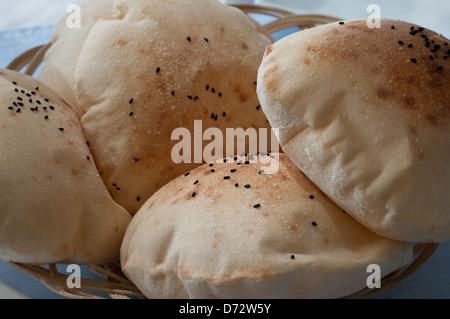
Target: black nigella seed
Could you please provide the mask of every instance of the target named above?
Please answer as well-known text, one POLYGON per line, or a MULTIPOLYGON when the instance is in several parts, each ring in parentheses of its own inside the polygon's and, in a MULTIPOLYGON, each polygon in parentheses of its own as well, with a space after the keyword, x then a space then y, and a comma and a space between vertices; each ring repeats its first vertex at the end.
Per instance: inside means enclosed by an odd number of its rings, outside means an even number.
POLYGON ((187 39, 187 41, 191 42, 191 37, 189 36, 185 39, 187 39))
POLYGON ((44 118, 44 119, 48 119, 49 117, 47 114, 44 118))
POLYGON ((240 185, 237 183, 235 183, 234 186, 237 187, 240 185))
POLYGON ((13 81, 12 83, 13 85, 17 85, 17 82, 13 81))
POLYGON ((196 96, 194 97, 194 101, 196 101, 200 98, 197 96, 196 96))
POLYGON ((208 84, 206 87, 206 91, 208 91, 210 87, 208 84))
POLYGON ((313 221, 311 224, 314 226, 317 226, 317 223, 313 221))
POLYGON ((252 186, 249 184, 244 185, 245 188, 250 188, 252 186))
POLYGON ((18 106, 16 102, 13 102, 13 105, 17 107, 18 106))
POLYGON ((222 115, 224 117, 226 117, 226 112, 223 112, 222 115))
POLYGON ((11 110, 15 107, 11 106, 9 107, 7 108, 11 110))
POLYGON ((47 110, 47 107, 43 107, 44 110, 47 110))
POLYGON ((444 70, 443 69, 443 66, 439 66, 437 70, 440 71, 444 70))
POLYGON ((133 158, 134 161, 137 162, 139 161, 139 158, 133 158))
POLYGON ((311 199, 314 199, 315 198, 314 195, 309 195, 310 200, 311 199))
POLYGON ((419 27, 418 30, 420 32, 424 31, 424 28, 423 27, 419 27))
POLYGON ((47 102, 49 102, 49 99, 45 98, 47 99, 43 99, 47 102))
POLYGON ((218 95, 220 96, 218 97, 222 97, 222 93, 220 91, 218 95))
POLYGON ((211 169, 210 171, 214 173, 215 171, 215 169, 211 169))
POLYGON ((129 100, 129 104, 132 104, 134 100, 134 98, 132 98, 129 100))
POLYGON ((213 87, 211 90, 212 93, 215 93, 215 89, 213 87))
POLYGON ((412 48, 413 46, 413 44, 411 43, 407 45, 409 46, 407 47, 412 48))
POLYGON ((340 21, 339 24, 342 25, 345 23, 342 21, 340 21))
POLYGON ((224 180, 230 179, 230 176, 224 176, 224 180))
POLYGON ((289 258, 294 259, 295 259, 295 256, 294 255, 290 255, 292 256, 289 258))
POLYGON ((142 199, 138 196, 136 199, 138 202, 142 199))
POLYGON ((418 32, 418 30, 414 30, 409 33, 412 35, 416 35, 418 32))
POLYGON ((36 95, 36 92, 32 91, 31 93, 32 95, 36 95))
POLYGON ((15 92, 19 92, 20 91, 16 88, 15 87, 15 92))
POLYGON ((256 108, 256 110, 260 110, 260 106, 259 104, 256 108))
POLYGON ((197 180, 192 184, 194 185, 198 184, 199 180, 197 180))
POLYGON ((161 70, 160 67, 157 67, 156 72, 157 74, 160 73, 161 70))
POLYGON ((23 99, 21 97, 17 97, 17 100, 22 101, 23 99))
POLYGON ((91 158, 92 157, 88 155, 87 157, 86 155, 87 160, 90 160, 91 158))
POLYGON ((213 118, 214 120, 215 115, 213 112, 211 115, 212 120, 213 118))
POLYGON ((113 183, 112 186, 117 187, 117 184, 115 183, 113 183))
POLYGON ((213 163, 209 163, 209 167, 212 167, 213 165, 213 163))
POLYGON ((264 174, 264 170, 261 170, 257 173, 260 174, 264 174))
POLYGON ((256 208, 260 208, 262 206, 260 204, 256 204, 252 207, 256 208))
POLYGON ((190 175, 190 172, 188 172, 183 175, 186 176, 190 175))
POLYGON ((26 92, 23 90, 19 91, 23 94, 26 92))
POLYGON ((116 190, 120 190, 120 187, 116 187, 116 190))
POLYGON ((237 171, 237 169, 231 169, 230 172, 233 173, 237 171))
POLYGON ((26 94, 27 97, 31 97, 32 95, 29 93, 26 94))
POLYGON ((444 56, 443 59, 446 60, 448 59, 448 56, 444 56))
POLYGON ((36 100, 37 105, 38 104, 42 104, 41 103, 39 100, 36 100))
POLYGON ((131 111, 129 114, 130 117, 134 115, 133 111, 132 113, 131 111))
POLYGON ((214 120, 217 121, 218 117, 218 115, 215 115, 214 120))
POLYGON ((173 96, 175 96, 175 91, 172 91, 171 94, 173 96))
POLYGON ((210 41, 209 40, 209 39, 205 37, 204 40, 206 42, 210 41))
POLYGON ((398 44, 403 45, 405 43, 402 41, 398 41, 398 44))
POLYGON ((430 42, 426 42, 425 45, 426 47, 430 47, 431 46, 430 42))
POLYGON ((417 60, 414 58, 412 58, 411 61, 413 63, 417 63, 417 60))
POLYGON ((59 128, 59 129, 62 133, 64 130, 64 128, 59 128))
POLYGON ((438 50, 442 47, 439 45, 434 45, 433 48, 434 50, 438 50))
POLYGON ((16 113, 20 113, 21 112, 21 108, 18 108, 16 111, 16 113))
POLYGON ((192 96, 188 96, 188 99, 192 100, 194 98, 192 96))
POLYGON ((428 57, 432 60, 434 60, 434 57, 431 55, 428 57))
POLYGON ((343 213, 346 213, 346 210, 342 210, 343 213))
POLYGON ((394 31, 395 27, 396 26, 391 26, 391 30, 392 28, 394 31))
POLYGON ((196 196, 196 192, 193 192, 192 195, 192 197, 195 197, 196 196))
POLYGON ((414 25, 413 27, 412 25, 410 29, 411 31, 415 29, 414 25))

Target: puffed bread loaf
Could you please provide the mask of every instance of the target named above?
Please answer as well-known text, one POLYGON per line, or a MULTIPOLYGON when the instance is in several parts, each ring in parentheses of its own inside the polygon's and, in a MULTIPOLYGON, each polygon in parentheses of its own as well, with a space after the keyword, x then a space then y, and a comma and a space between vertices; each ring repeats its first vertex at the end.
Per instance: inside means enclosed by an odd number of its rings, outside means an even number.
POLYGON ((269 155, 240 156, 225 163, 206 164, 178 177, 156 192, 142 207, 133 218, 124 238, 121 253, 122 270, 148 298, 335 298, 347 296, 366 287, 368 276, 368 266, 375 263, 380 267, 382 276, 408 264, 412 257, 412 244, 380 237, 357 222, 329 199, 305 177, 286 155, 273 153, 269 155), (270 174, 266 173, 267 164, 261 160, 272 155, 276 161, 279 155, 279 170, 270 174))
POLYGON ((80 126, 76 113, 71 106, 49 87, 26 75, 11 70, 0 70, 0 202, 0 258, 6 261, 34 264, 65 263, 103 263, 118 260, 123 236, 131 219, 130 215, 112 199, 99 175, 80 126))
MULTIPOLYGON (((133 1, 123 0, 114 2, 114 14, 98 22, 93 26, 83 46, 75 73, 77 99, 82 112, 81 123, 97 163, 104 182, 115 200, 133 215, 155 191, 180 174, 204 163, 200 153, 200 161, 194 157, 193 142, 190 163, 176 163, 172 157, 172 149, 179 141, 171 137, 175 129, 184 128, 194 135, 194 120, 202 120, 202 133, 210 127, 219 128, 224 134, 226 128, 266 128, 270 139, 269 123, 260 109, 256 93, 256 75, 265 49, 271 42, 242 11, 213 0, 166 1, 159 0, 133 1)), ((218 158, 226 157, 224 141, 223 153, 218 158)), ((203 147, 211 141, 203 141, 203 147)))
POLYGON ((304 173, 314 183, 334 201, 361 223, 381 235, 394 239, 415 242, 442 242, 450 239, 450 60, 450 40, 432 31, 404 21, 381 19, 381 28, 369 28, 364 20, 336 22, 296 33, 286 37, 267 49, 258 74, 258 95, 263 109, 272 126, 279 129, 278 139, 283 150, 304 173))

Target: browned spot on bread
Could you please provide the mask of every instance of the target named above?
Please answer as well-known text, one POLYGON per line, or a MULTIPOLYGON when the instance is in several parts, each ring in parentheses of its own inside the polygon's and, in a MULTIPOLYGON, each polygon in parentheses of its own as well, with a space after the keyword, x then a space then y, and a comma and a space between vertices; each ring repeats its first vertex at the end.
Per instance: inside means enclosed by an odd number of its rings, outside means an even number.
POLYGON ((128 41, 124 40, 126 39, 119 38, 121 39, 118 39, 115 43, 116 46, 123 47, 128 44, 128 41))
POLYGON ((388 89, 383 88, 379 88, 376 93, 377 97, 382 100, 384 100, 390 97, 391 94, 390 93, 388 89))
POLYGON ((264 57, 267 57, 273 50, 273 45, 269 45, 266 49, 264 55, 264 57))
POLYGON ((78 175, 78 171, 76 169, 72 169, 71 173, 73 176, 77 176, 78 175))
POLYGON ((308 58, 304 58, 303 61, 304 65, 310 65, 311 64, 311 60, 308 58))
POLYGON ((144 6, 146 7, 142 8, 141 13, 144 15, 149 16, 151 15, 150 6, 144 6))
POLYGON ((249 49, 248 45, 244 42, 242 42, 241 45, 241 47, 245 50, 249 49))
POLYGON ((248 96, 244 94, 240 94, 239 97, 240 101, 244 103, 248 100, 248 96))

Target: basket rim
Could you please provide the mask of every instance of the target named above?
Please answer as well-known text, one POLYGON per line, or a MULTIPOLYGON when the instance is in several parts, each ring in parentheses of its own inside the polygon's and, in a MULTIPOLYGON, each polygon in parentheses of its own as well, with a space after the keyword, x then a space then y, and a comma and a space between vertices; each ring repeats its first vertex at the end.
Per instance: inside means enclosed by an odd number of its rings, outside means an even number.
MULTIPOLYGON (((105 265, 95 265, 91 264, 85 265, 106 279, 103 281, 81 278, 83 288, 68 288, 66 282, 69 276, 58 271, 57 264, 36 265, 4 261, 10 265, 28 274, 52 291, 66 298, 79 299, 103 299, 103 298, 85 290, 90 290, 107 293, 111 299, 127 299, 133 297, 146 298, 144 294, 124 275, 120 268, 120 261, 105 265)), ((235 7, 247 14, 252 13, 266 14, 275 18, 275 20, 263 25, 252 19, 258 29, 264 34, 268 36, 271 41, 275 42, 271 34, 290 27, 297 27, 301 29, 310 28, 319 25, 342 20, 342 18, 332 16, 316 14, 296 14, 282 9, 252 4, 230 4, 229 6, 235 7)), ((345 297, 342 299, 366 298, 386 290, 396 285, 408 277, 423 265, 438 247, 440 243, 416 243, 413 247, 413 259, 411 263, 402 268, 398 269, 383 277, 381 281, 381 289, 365 288, 360 291, 345 297)), ((51 47, 52 43, 48 43, 34 47, 24 52, 11 61, 7 68, 16 71, 21 71, 26 74, 32 76, 43 61, 46 51, 51 47)))

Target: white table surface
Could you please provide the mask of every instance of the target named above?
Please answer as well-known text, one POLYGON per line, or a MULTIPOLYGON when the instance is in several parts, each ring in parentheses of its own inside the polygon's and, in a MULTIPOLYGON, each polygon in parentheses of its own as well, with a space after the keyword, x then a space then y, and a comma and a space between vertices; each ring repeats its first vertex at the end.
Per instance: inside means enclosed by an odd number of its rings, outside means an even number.
MULTIPOLYGON (((16 0, 12 1, 0 0, 0 68, 5 68, 14 57, 31 47, 48 42, 53 25, 65 14, 68 5, 81 2, 80 0, 16 0)), ((398 285, 373 297, 375 299, 389 298, 396 299, 406 298, 415 299, 422 298, 445 299, 450 298, 450 241, 441 244, 433 256, 418 271, 398 285)), ((376 0, 381 9, 381 16, 391 18, 403 20, 430 28, 448 37, 450 36, 450 0, 431 0, 427 1, 409 0, 376 0)), ((370 14, 366 12, 367 5, 375 2, 365 0, 310 0, 306 1, 292 0, 268 0, 242 1, 222 0, 222 2, 242 2, 276 6, 298 13, 311 13, 324 14, 341 17, 345 19, 367 18, 370 14)), ((62 297, 52 292, 32 277, 0 260, 0 298, 6 299, 19 298, 54 299, 62 297)), ((96 274, 89 274, 88 278, 96 278, 96 274)))

